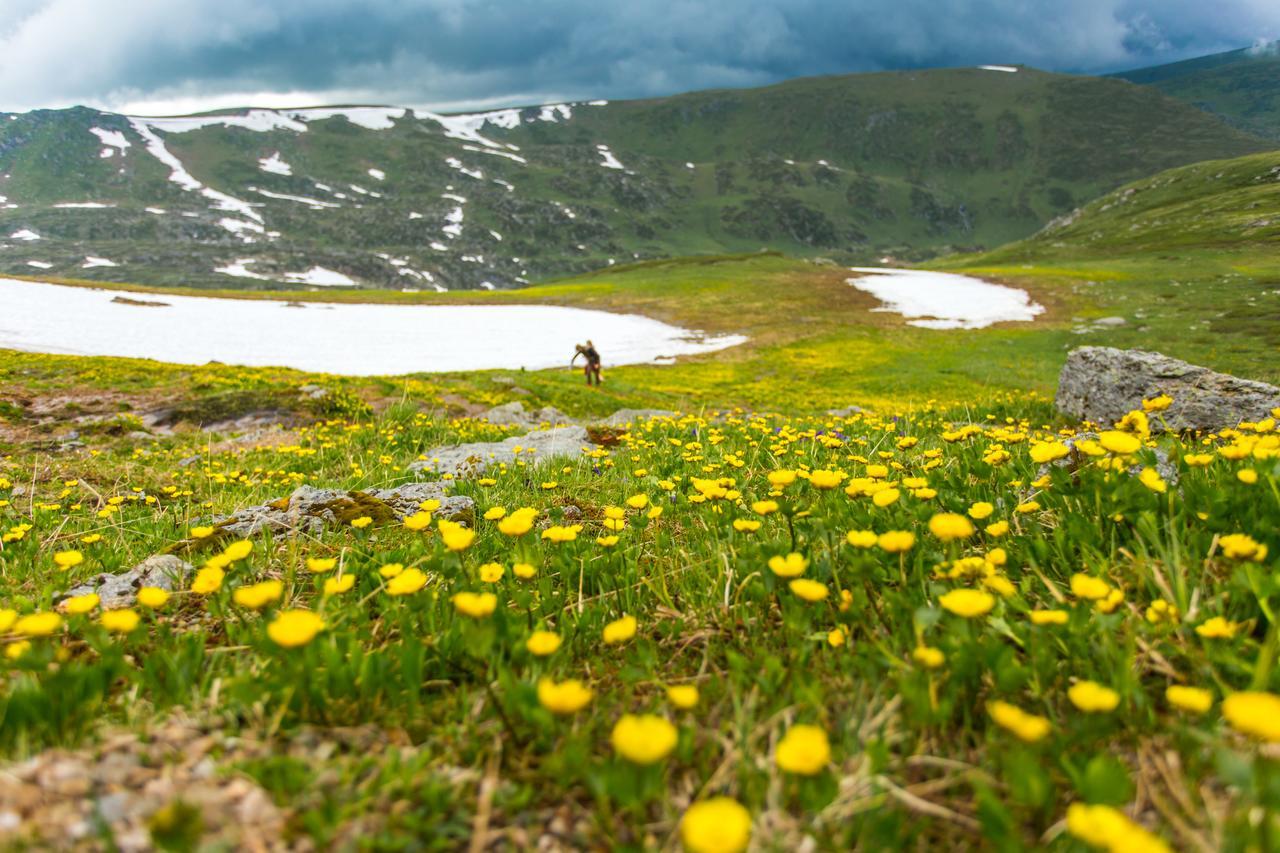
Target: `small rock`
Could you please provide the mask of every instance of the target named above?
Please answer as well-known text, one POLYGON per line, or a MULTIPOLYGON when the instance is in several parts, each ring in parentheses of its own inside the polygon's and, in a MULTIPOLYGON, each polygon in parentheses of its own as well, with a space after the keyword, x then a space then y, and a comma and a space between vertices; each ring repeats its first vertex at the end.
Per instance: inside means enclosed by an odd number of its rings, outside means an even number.
POLYGON ((515 462, 517 447, 521 449, 520 458, 531 461, 561 456, 577 455, 584 449, 591 450, 597 448, 589 439, 586 429, 580 425, 557 428, 533 431, 521 436, 513 436, 501 441, 444 446, 430 450, 423 454, 427 458, 410 464, 410 470, 416 472, 450 473, 456 478, 477 476, 487 470, 490 465, 515 462))
POLYGON ((669 410, 649 409, 635 409, 626 408, 618 410, 600 422, 603 426, 622 427, 635 422, 657 418, 672 417, 677 417, 678 413, 669 410))
POLYGON ((845 407, 837 409, 831 409, 826 411, 827 415, 835 417, 849 417, 855 414, 863 413, 864 409, 862 407, 854 405, 850 405, 845 407))
POLYGON ((1110 316, 1097 319, 1093 321, 1093 325, 1103 327, 1117 327, 1126 325, 1127 321, 1124 317, 1114 316, 1110 316))
POLYGON ((67 591, 62 598, 94 593, 100 596, 100 605, 104 610, 131 606, 135 602, 137 590, 144 586, 154 586, 171 592, 181 587, 194 570, 192 565, 175 556, 166 554, 149 557, 128 571, 117 574, 101 574, 89 582, 67 591))

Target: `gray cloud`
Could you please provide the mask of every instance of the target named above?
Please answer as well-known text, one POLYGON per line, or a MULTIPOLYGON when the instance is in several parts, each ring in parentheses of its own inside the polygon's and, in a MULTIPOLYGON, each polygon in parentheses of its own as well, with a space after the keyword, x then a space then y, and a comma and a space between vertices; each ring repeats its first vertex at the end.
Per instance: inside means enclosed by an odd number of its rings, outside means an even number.
POLYGON ((985 63, 1023 63, 1052 70, 1100 71, 1173 60, 1280 37, 1280 4, 1272 0, 971 0, 944 5, 932 0, 637 0, 618 3, 581 0, 116 0, 0 0, 0 108, 17 109, 85 103, 105 107, 195 108, 251 101, 262 103, 372 102, 438 106, 517 103, 562 98, 650 96, 710 87, 756 85, 802 75, 985 63))

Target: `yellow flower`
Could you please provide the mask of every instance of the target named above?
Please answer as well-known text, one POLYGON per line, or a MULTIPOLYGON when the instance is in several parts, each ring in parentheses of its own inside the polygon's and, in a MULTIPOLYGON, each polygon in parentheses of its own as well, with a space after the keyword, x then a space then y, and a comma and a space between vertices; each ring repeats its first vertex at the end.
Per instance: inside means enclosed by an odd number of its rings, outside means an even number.
POLYGON ((610 548, 617 545, 619 541, 619 536, 615 535, 599 536, 595 540, 597 544, 604 548, 610 548))
POLYGON ((417 568, 409 568, 393 576, 386 584, 385 590, 388 595, 395 596, 409 595, 422 589, 427 581, 427 575, 417 568))
POLYGON ((625 614, 624 616, 607 624, 603 629, 602 638, 605 643, 610 645, 623 643, 629 641, 636 635, 638 624, 636 618, 625 614))
POLYGON ((303 646, 310 642, 321 631, 326 627, 322 618, 317 614, 308 610, 287 610, 279 613, 266 629, 271 640, 282 647, 291 648, 303 646))
POLYGON ((1144 399, 1142 403, 1143 410, 1147 413, 1164 411, 1172 404, 1173 399, 1166 394, 1162 394, 1150 399, 1144 399))
POLYGON ((233 563, 247 558, 251 552, 254 544, 248 540, 238 540, 230 544, 221 552, 229 563, 233 563))
POLYGON ((1200 688, 1176 685, 1170 685, 1165 692, 1166 698, 1171 705, 1182 710, 1197 714, 1203 714, 1209 710, 1213 702, 1213 696, 1210 691, 1200 688))
POLYGON ((308 570, 313 573, 324 573, 333 570, 337 564, 337 558, 307 558, 305 562, 308 570))
POLYGON ((900 496, 899 490, 895 488, 886 488, 875 492, 872 496, 872 500, 875 506, 882 508, 886 508, 897 502, 900 496))
POLYGON ((1237 623, 1230 622, 1220 616, 1214 616, 1195 628, 1197 634, 1206 639, 1229 639, 1234 637, 1239 627, 1237 623))
POLYGON ((1052 729, 1048 719, 1026 712, 1012 704, 997 700, 989 703, 987 707, 989 714, 996 723, 1011 732, 1022 741, 1029 743, 1034 743, 1046 737, 1052 729))
POLYGON ((139 615, 132 609, 116 609, 104 611, 99 617, 99 621, 103 628, 112 633, 127 634, 133 631, 137 628, 140 621, 139 615))
POLYGON ((794 594, 806 601, 815 602, 825 599, 829 592, 828 587, 820 582, 803 578, 799 578, 789 582, 789 587, 794 594))
POLYGON ((65 571, 82 563, 84 558, 81 552, 76 550, 66 550, 57 552, 53 555, 53 559, 58 568, 65 571))
POLYGON ((1222 713, 1227 722, 1239 732, 1267 742, 1280 742, 1280 696, 1270 693, 1258 691, 1242 691, 1230 695, 1222 701, 1222 713))
POLYGON ((431 524, 432 516, 429 512, 422 511, 418 511, 404 518, 402 523, 404 527, 411 531, 418 532, 424 530, 431 524))
POLYGON ((460 552, 466 550, 473 542, 475 538, 475 531, 451 521, 442 519, 436 524, 443 543, 447 549, 453 552, 460 552))
POLYGON ((372 524, 373 519, 368 516, 361 516, 351 520, 350 524, 353 528, 362 529, 372 524))
POLYGON ((532 654, 539 657, 551 655, 562 645, 562 638, 554 632, 540 630, 532 633, 526 640, 526 649, 532 654))
POLYGON ((1267 547, 1246 534, 1236 533, 1219 536, 1218 543, 1224 555, 1231 559, 1261 561, 1265 559, 1267 552, 1267 547))
POLYGON ((537 516, 537 510, 529 507, 522 507, 510 513, 498 523, 498 529, 502 534, 513 537, 519 537, 530 531, 537 516))
POLYGON ((939 602, 943 608, 952 613, 967 618, 974 618, 986 615, 994 607, 995 599, 991 594, 981 590, 967 589, 962 589, 953 590, 941 596, 939 602))
POLYGON ((848 532, 846 536, 846 540, 852 547, 867 549, 876 545, 878 537, 874 531, 868 530, 854 530, 848 532))
POLYGON ((753 502, 752 507, 753 512, 762 515, 767 515, 776 512, 779 508, 779 504, 773 500, 762 500, 753 502))
POLYGON ((536 569, 533 565, 526 563, 515 563, 512 569, 514 574, 521 579, 528 579, 533 578, 536 574, 536 569))
POLYGON ((538 681, 537 694, 540 704, 553 714, 566 715, 575 713, 587 705, 593 697, 593 691, 576 678, 557 683, 548 678, 544 678, 538 681))
POLYGON ((971 519, 978 520, 983 520, 989 517, 994 511, 994 505, 988 502, 975 502, 969 508, 967 513, 971 519))
POLYGON ((644 509, 649 504, 649 499, 647 495, 641 493, 628 497, 626 500, 627 505, 636 510, 644 509))
POLYGON ((1110 712, 1118 706, 1120 696, 1113 690, 1090 680, 1081 680, 1068 689, 1068 696, 1070 700, 1078 709, 1087 713, 1110 712))
POLYGON ((769 472, 767 476, 770 483, 777 488, 781 488, 790 485, 795 481, 797 474, 796 470, 780 469, 769 472))
MULTIPOLYGON (((102 538, 101 534, 94 533, 81 537, 81 542, 85 544, 95 544, 103 539, 102 538)), ((4 502, 0 502, 0 506, 3 506, 4 502)))
POLYGON ((568 526, 554 525, 544 530, 541 535, 542 539, 550 541, 554 543, 561 543, 570 542, 576 540, 578 534, 582 529, 582 525, 572 525, 568 526))
POLYGON ((1119 431, 1112 430, 1099 433, 1098 440, 1104 449, 1116 455, 1128 455, 1137 451, 1141 446, 1141 440, 1135 435, 1119 431))
POLYGON ((646 514, 646 517, 651 520, 657 519, 663 514, 664 508, 658 505, 655 505, 650 508, 646 514))
POLYGON ((18 619, 18 614, 16 610, 12 609, 0 609, 0 634, 8 632, 18 619))
POLYGON ((52 635, 62 624, 62 618, 56 612, 37 612, 17 619, 12 628, 13 632, 21 636, 30 637, 40 637, 52 635))
POLYGON ((1167 492, 1167 484, 1156 469, 1149 467, 1144 467, 1140 472, 1138 477, 1141 484, 1151 491, 1162 494, 1167 492))
POLYGON ((167 602, 169 598, 169 594, 166 590, 156 587, 142 587, 137 594, 137 603, 150 609, 157 609, 164 606, 167 602))
POLYGON ((215 532, 215 528, 212 526, 197 526, 189 529, 189 536, 194 539, 202 539, 210 536, 215 532))
POLYGON ((746 849, 750 841, 751 831, 751 817, 749 812, 735 800, 725 797, 717 797, 695 803, 686 811, 680 822, 681 842, 688 853, 740 853, 746 849))
POLYGON ((478 569, 480 578, 483 582, 490 583, 496 583, 505 575, 505 569, 501 564, 494 562, 490 562, 481 565, 478 569))
POLYGON ((822 469, 811 471, 809 479, 810 486, 822 490, 828 490, 836 488, 846 476, 843 472, 822 469))
POLYGON ((1103 579, 1081 573, 1074 573, 1070 580, 1070 587, 1073 595, 1079 598, 1089 600, 1098 600, 1105 599, 1112 589, 1110 585, 1103 579))
POLYGON ((811 725, 801 724, 792 727, 778 743, 775 754, 776 763, 783 771, 800 775, 817 775, 830 763, 830 748, 827 734, 822 728, 811 725))
POLYGON ((1076 802, 1068 807, 1066 821, 1068 831, 1085 842, 1113 853, 1169 853, 1170 849, 1164 841, 1137 824, 1117 809, 1106 805, 1092 805, 1076 802))
POLYGON ((942 513, 933 515, 929 522, 929 530, 935 537, 944 542, 967 538, 975 532, 972 523, 964 516, 954 513, 942 513))
POLYGON ((389 563, 382 565, 379 569, 379 573, 381 577, 388 579, 396 577, 404 571, 404 566, 400 563, 389 563))
POLYGON ((607 529, 613 531, 620 531, 626 528, 626 522, 622 519, 607 518, 603 520, 602 525, 607 529))
POLYGON ((418 505, 419 509, 428 513, 434 513, 441 505, 441 501, 433 498, 421 501, 418 505))
POLYGON ((79 615, 87 613, 91 611, 99 605, 99 596, 94 593, 86 594, 72 597, 63 602, 62 607, 65 612, 72 615, 79 615))
POLYGON ((279 600, 283 594, 283 583, 278 580, 267 580, 255 584, 239 587, 232 592, 232 599, 237 605, 254 610, 259 610, 279 600))
POLYGON ((832 647, 838 648, 844 645, 847 640, 846 634, 843 628, 838 627, 829 631, 826 638, 827 643, 832 647))
POLYGON ((17 660, 29 651, 31 647, 30 641, 23 640, 8 643, 4 648, 4 653, 7 659, 12 660, 17 660))
POLYGON ((768 566, 775 575, 784 578, 792 578, 800 576, 807 568, 810 562, 800 553, 791 553, 784 556, 776 555, 769 559, 768 566))
POLYGON ((483 516, 485 520, 494 521, 503 518, 506 514, 506 508, 499 506, 495 506, 487 510, 483 516))
POLYGON ((323 586, 323 595, 327 597, 344 593, 350 591, 353 587, 356 579, 354 574, 345 574, 338 577, 325 579, 323 586))
POLYGON ((665 688, 668 701, 677 708, 683 710, 689 710, 696 706, 700 697, 697 685, 672 685, 665 688))
POLYGON ((888 531, 879 535, 877 542, 878 546, 883 550, 890 553, 901 553, 909 550, 914 546, 915 540, 914 534, 908 531, 888 531))
POLYGON ((674 748, 678 739, 678 729, 663 717, 648 714, 640 715, 624 714, 616 723, 611 734, 611 742, 616 752, 629 761, 642 765, 654 764, 667 756, 674 748))
POLYGON ((497 598, 493 593, 477 593, 465 591, 454 595, 452 600, 456 610, 460 613, 472 618, 483 618, 492 614, 496 608, 497 598))
POLYGON ((1068 613, 1063 610, 1035 610, 1030 612, 1029 617, 1032 624, 1041 626, 1046 625, 1059 625, 1066 624, 1068 617, 1068 613))
POLYGON ((1163 599, 1156 599, 1147 609, 1145 615, 1146 620, 1151 624, 1176 623, 1180 617, 1179 609, 1173 604, 1163 599))
POLYGON ((1242 483, 1249 485, 1255 484, 1258 479, 1258 475, 1256 471, 1252 469, 1240 469, 1236 475, 1238 480, 1242 483))
POLYGON ((1058 441, 1033 443, 1028 450, 1032 461, 1042 464, 1054 461, 1070 454, 1070 448, 1065 444, 1058 441))
POLYGON ((985 527, 985 532, 992 537, 1000 537, 1005 535, 1009 529, 1009 522, 1001 520, 985 527))
POLYGON ((1036 501, 1032 500, 1026 502, 1020 503, 1015 506, 1015 512, 1022 514, 1028 514, 1041 510, 1041 505, 1036 501))
POLYGON ((733 522, 734 529, 739 532, 755 532, 759 530, 761 526, 761 522, 757 520, 743 519, 735 519, 733 522))

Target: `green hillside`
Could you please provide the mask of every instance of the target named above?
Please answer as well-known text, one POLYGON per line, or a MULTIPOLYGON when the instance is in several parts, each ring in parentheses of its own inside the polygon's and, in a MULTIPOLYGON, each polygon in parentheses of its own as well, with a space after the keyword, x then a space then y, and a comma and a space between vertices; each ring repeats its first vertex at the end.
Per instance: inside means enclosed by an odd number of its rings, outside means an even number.
POLYGON ((442 116, 385 108, 232 112, 181 121, 137 119, 82 108, 0 116, 0 271, 200 287, 276 288, 294 286, 315 266, 370 289, 507 288, 640 259, 770 249, 849 262, 872 262, 885 255, 914 261, 956 249, 981 250, 1024 237, 1084 200, 1164 167, 1264 150, 1267 143, 1149 88, 1111 79, 1057 75, 1031 70, 952 69, 804 79, 762 89, 702 92, 655 100, 539 107, 466 116, 442 116), (115 147, 97 138, 117 133, 115 147))
POLYGON ((1175 63, 1119 73, 1113 76, 1138 84, 1154 86, 1169 95, 1191 103, 1248 132, 1280 141, 1280 41, 1266 45, 1200 57, 1175 63))

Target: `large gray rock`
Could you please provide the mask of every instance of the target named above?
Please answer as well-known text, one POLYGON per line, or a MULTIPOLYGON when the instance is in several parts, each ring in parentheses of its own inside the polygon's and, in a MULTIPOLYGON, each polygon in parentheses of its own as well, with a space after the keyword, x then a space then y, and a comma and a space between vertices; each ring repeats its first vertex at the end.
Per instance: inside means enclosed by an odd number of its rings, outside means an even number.
POLYGON ((128 571, 117 574, 100 574, 88 582, 66 592, 61 598, 67 598, 96 592, 100 598, 100 606, 104 609, 113 609, 131 606, 136 600, 137 590, 145 586, 156 587, 172 592, 180 588, 195 569, 191 564, 173 555, 156 555, 146 559, 128 571))
POLYGON ((596 449, 583 426, 568 426, 534 431, 495 442, 484 442, 445 446, 426 451, 425 458, 409 465, 411 471, 451 474, 456 478, 477 476, 485 472, 491 465, 514 462, 517 457, 516 449, 520 448, 519 458, 529 461, 541 460, 559 456, 577 456, 584 450, 596 449))
POLYGON ((631 409, 625 408, 617 411, 600 422, 604 425, 611 427, 623 427, 635 422, 651 420, 655 418, 678 417, 678 413, 669 410, 649 409, 631 409))
POLYGON ((276 535, 294 531, 318 533, 325 528, 349 523, 353 518, 367 516, 380 523, 398 520, 417 511, 421 502, 430 499, 441 500, 436 515, 453 520, 469 520, 474 512, 474 499, 464 496, 446 496, 441 483, 409 483, 394 488, 373 490, 368 492, 324 489, 304 485, 297 488, 289 497, 262 505, 248 507, 214 521, 214 526, 225 535, 246 538, 262 533, 276 535))
POLYGON ((1280 387, 1219 373, 1153 352, 1102 347, 1083 347, 1071 351, 1061 372, 1055 403, 1059 410, 1074 417, 1108 427, 1132 410, 1141 408, 1143 400, 1166 394, 1174 401, 1159 417, 1151 417, 1152 430, 1163 429, 1162 421, 1172 430, 1216 430, 1267 417, 1272 409, 1280 406, 1280 387))
POLYGON ((553 406, 547 406, 535 411, 527 411, 521 401, 514 401, 490 409, 479 416, 496 425, 507 425, 528 428, 533 428, 547 423, 552 427, 574 423, 573 420, 553 406))

